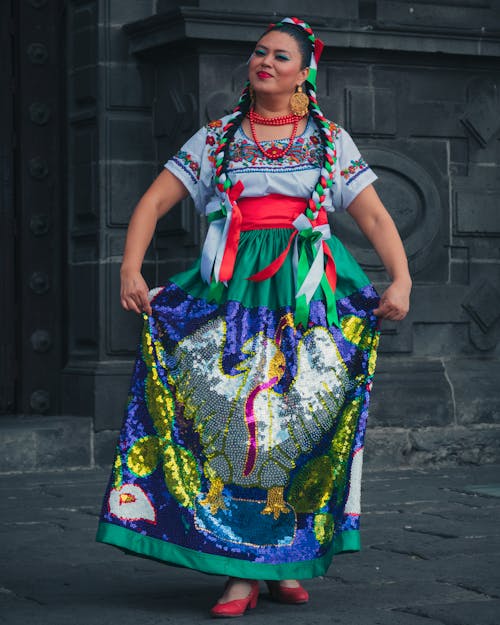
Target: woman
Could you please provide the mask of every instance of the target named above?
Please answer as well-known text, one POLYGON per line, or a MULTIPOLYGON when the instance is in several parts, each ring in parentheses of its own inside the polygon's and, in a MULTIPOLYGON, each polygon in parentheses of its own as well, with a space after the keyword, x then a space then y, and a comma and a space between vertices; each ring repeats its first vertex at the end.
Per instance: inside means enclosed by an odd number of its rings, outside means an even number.
POLYGON ((334 553, 359 549, 359 503, 363 442, 381 318, 401 320, 408 312, 411 283, 405 253, 395 225, 371 185, 376 178, 345 130, 324 118, 315 95, 316 66, 323 46, 306 23, 289 17, 265 31, 249 60, 248 81, 235 112, 200 129, 167 164, 136 207, 129 226, 121 274, 121 301, 123 308, 143 314, 145 321, 126 414, 96 539, 169 563, 229 576, 222 596, 210 612, 214 616, 237 616, 256 605, 260 580, 266 580, 273 598, 284 603, 306 603, 309 595, 297 580, 325 574, 334 553), (149 292, 141 273, 142 260, 159 218, 190 193, 198 210, 207 214, 209 229, 201 257, 189 271, 174 275, 166 286, 149 292), (347 210, 378 252, 393 282, 380 299, 360 267, 329 230, 325 211, 347 210))

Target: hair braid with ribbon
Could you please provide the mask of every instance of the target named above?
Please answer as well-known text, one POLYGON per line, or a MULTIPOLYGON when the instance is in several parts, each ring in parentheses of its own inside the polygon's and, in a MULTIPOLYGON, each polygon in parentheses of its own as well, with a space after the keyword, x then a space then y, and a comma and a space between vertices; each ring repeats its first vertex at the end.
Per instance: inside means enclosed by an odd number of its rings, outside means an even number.
POLYGON ((310 219, 314 219, 321 208, 326 198, 327 191, 333 184, 333 180, 335 172, 335 166, 337 159, 337 152, 331 126, 318 105, 315 91, 309 87, 305 87, 310 100, 309 111, 318 129, 323 147, 323 161, 319 177, 308 203, 309 205, 307 215, 310 219))

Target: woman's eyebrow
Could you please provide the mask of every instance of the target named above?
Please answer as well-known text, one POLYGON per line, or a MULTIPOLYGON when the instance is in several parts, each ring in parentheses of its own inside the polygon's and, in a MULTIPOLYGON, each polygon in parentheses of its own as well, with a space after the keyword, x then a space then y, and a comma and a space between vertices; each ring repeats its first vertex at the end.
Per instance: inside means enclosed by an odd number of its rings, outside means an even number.
MULTIPOLYGON (((290 54, 290 51, 282 49, 276 49, 275 52, 282 52, 288 54, 290 54)), ((265 46, 259 44, 259 45, 255 46, 258 48, 263 48, 267 50, 270 49, 265 46)))

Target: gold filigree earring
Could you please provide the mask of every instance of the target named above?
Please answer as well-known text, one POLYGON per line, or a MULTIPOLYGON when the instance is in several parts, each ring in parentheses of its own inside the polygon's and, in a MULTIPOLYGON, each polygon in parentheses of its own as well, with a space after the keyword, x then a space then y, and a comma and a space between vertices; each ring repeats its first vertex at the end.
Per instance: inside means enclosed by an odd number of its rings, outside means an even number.
POLYGON ((301 117, 305 116, 308 110, 309 104, 309 98, 307 94, 303 92, 302 86, 300 84, 296 89, 295 93, 293 93, 290 99, 290 107, 293 114, 301 117))

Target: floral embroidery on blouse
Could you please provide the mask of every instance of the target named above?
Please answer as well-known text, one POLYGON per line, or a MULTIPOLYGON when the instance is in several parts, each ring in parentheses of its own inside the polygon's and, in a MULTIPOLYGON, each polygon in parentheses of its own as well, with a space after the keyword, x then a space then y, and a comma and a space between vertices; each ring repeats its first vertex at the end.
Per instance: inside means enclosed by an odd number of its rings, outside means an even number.
MULTIPOLYGON (((306 133, 296 138, 292 147, 284 157, 275 160, 265 157, 260 151, 254 142, 244 135, 243 138, 235 138, 230 144, 230 158, 228 166, 229 170, 262 171, 274 171, 278 168, 284 173, 301 170, 321 167, 323 159, 323 148, 318 131, 315 127, 312 133, 306 133)), ((222 128, 222 120, 210 121, 206 126, 207 134, 205 142, 208 147, 206 154, 209 163, 215 167, 215 149, 218 145, 222 128)), ((331 131, 336 139, 341 130, 335 123, 331 121, 331 131)), ((273 143, 285 145, 288 141, 285 139, 276 141, 273 143)), ((262 144, 270 144, 272 141, 263 141, 262 144)))
POLYGON ((215 151, 219 142, 221 131, 222 123, 219 119, 214 121, 210 122, 206 125, 207 133, 205 142, 207 146, 211 146, 207 149, 206 155, 209 163, 215 168, 215 151))
POLYGON ((334 136, 335 139, 340 133, 341 131, 341 129, 335 122, 331 121, 330 122, 330 130, 334 136))
POLYGON ((171 159, 177 163, 183 170, 187 172, 193 181, 196 182, 199 180, 201 167, 200 163, 190 154, 186 151, 180 150, 171 159))
POLYGON ((368 169, 368 165, 362 157, 358 160, 351 160, 351 164, 346 168, 342 169, 340 172, 342 176, 346 181, 346 185, 348 185, 360 175, 364 171, 368 169))
MULTIPOLYGON (((322 161, 323 149, 319 139, 314 135, 307 139, 300 137, 295 140, 291 148, 283 157, 276 159, 270 159, 264 156, 255 143, 246 138, 235 140, 230 147, 230 161, 229 168, 235 170, 241 169, 250 170, 258 170, 262 171, 262 168, 279 168, 283 170, 300 167, 308 169, 321 166, 322 161), (316 141, 312 140, 316 137, 316 141)), ((263 141, 262 144, 267 144, 274 143, 278 145, 287 145, 288 140, 267 141, 263 141)))
MULTIPOLYGON (((309 196, 316 185, 324 157, 324 147, 321 140, 322 132, 311 118, 303 133, 297 137, 287 153, 280 159, 272 160, 265 157, 260 151, 254 141, 239 127, 230 145, 227 164, 231 177, 243 179, 246 195, 259 196, 262 192, 309 196)), ((217 147, 224 132, 227 117, 208 123, 189 139, 164 166, 180 178, 193 197, 197 210, 203 214, 212 200, 216 199, 213 178, 217 147)), ((330 120, 329 125, 338 153, 338 163, 335 168, 335 178, 325 201, 326 210, 344 210, 358 193, 368 184, 377 178, 361 156, 357 147, 347 131, 330 120)), ((288 145, 288 139, 275 140, 276 145, 288 145)), ((270 145, 271 141, 262 141, 270 145)))

